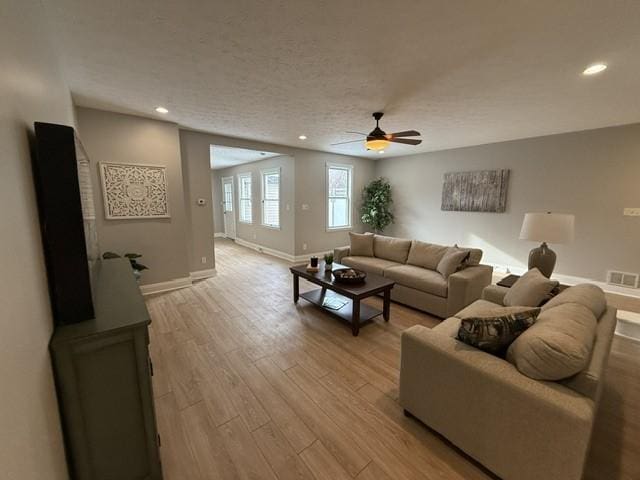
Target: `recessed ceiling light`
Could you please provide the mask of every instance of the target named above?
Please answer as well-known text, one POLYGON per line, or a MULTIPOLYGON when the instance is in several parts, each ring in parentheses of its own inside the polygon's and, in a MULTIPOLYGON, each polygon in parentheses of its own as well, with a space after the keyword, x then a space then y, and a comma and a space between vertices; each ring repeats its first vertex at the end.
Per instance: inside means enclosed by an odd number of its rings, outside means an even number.
POLYGON ((583 75, 592 75, 597 74, 607 69, 607 65, 603 63, 597 63, 589 66, 583 71, 583 75))
POLYGON ((160 106, 159 106, 155 108, 155 111, 162 114, 166 114, 170 111, 164 107, 160 106))
POLYGON ((301 140, 306 140, 307 138, 307 136, 305 135, 299 135, 298 139, 299 138, 301 140))
POLYGON ((379 154, 383 154, 386 152, 383 150, 379 150, 378 152, 379 154))

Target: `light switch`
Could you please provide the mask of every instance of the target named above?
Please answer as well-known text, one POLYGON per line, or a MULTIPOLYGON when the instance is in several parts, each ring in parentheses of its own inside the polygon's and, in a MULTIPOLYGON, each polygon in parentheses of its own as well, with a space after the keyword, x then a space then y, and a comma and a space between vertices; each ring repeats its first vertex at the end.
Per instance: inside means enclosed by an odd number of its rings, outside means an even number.
POLYGON ((624 208, 624 213, 623 211, 624 216, 640 216, 640 208, 624 208))
POLYGON ((309 204, 302 204, 301 207, 303 211, 305 210, 309 210, 310 208, 309 204))

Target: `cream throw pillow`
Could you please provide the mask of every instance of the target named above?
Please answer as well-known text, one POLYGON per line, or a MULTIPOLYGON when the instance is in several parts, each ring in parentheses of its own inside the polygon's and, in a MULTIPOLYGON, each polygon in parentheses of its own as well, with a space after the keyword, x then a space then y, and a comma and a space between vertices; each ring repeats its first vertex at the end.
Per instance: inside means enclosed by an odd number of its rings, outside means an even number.
POLYGON ((349 232, 350 238, 350 256, 360 256, 373 257, 373 247, 374 233, 369 233, 359 234, 357 233, 349 232))
POLYGON ((525 306, 536 307, 550 294, 552 290, 558 286, 558 282, 549 279, 540 273, 537 268, 533 268, 520 277, 508 291, 504 298, 504 306, 525 306))

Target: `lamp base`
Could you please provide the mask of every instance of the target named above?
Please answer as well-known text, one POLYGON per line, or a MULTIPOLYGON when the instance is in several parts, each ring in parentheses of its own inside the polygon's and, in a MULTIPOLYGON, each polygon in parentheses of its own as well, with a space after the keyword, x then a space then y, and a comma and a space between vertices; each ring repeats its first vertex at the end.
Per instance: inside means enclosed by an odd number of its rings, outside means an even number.
POLYGON ((545 277, 550 278, 556 263, 556 255, 554 251, 549 248, 545 241, 543 242, 540 247, 535 248, 530 251, 528 262, 528 269, 537 268, 545 277))

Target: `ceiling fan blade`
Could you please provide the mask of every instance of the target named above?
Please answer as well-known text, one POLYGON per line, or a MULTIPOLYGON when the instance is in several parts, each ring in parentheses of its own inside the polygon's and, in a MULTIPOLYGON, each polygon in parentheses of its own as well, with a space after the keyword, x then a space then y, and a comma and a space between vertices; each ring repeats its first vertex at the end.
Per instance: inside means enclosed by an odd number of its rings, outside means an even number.
POLYGON ((352 134, 356 134, 365 136, 369 135, 361 132, 349 131, 348 131, 344 133, 352 134))
POLYGON ((410 131, 394 132, 396 133, 387 134, 388 139, 390 137, 396 138, 398 137, 402 137, 421 136, 420 132, 413 130, 408 130, 410 131))
POLYGON ((330 144, 332 146, 347 144, 352 143, 359 142, 363 142, 363 140, 362 139, 358 139, 356 140, 341 142, 330 144))
POLYGON ((396 138, 392 138, 388 140, 391 142, 413 145, 418 145, 422 143, 422 140, 418 139, 408 139, 396 138))

